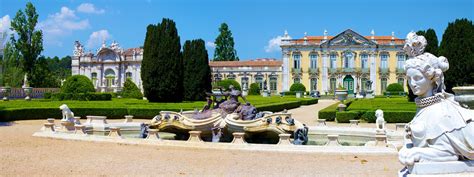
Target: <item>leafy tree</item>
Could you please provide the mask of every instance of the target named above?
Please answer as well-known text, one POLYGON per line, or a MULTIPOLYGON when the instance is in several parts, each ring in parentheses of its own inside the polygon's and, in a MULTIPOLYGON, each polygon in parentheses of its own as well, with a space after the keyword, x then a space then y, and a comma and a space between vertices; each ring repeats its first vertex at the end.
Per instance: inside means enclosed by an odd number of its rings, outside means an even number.
POLYGON ((61 88, 61 92, 66 93, 80 93, 95 92, 95 90, 91 80, 87 77, 82 75, 75 75, 70 77, 66 80, 61 88))
POLYGON ((57 76, 52 72, 51 71, 48 66, 48 59, 42 56, 43 57, 39 57, 35 64, 29 81, 30 85, 34 85, 35 87, 44 88, 56 88, 60 86, 60 81, 57 76))
POLYGON ((453 93, 452 88, 456 86, 460 86, 465 85, 474 84, 474 26, 471 20, 465 19, 456 19, 454 23, 449 23, 443 35, 441 44, 439 50, 439 55, 444 56, 448 59, 450 65, 448 71, 444 73, 445 77, 446 91, 453 93))
POLYGON ((232 36, 232 33, 226 23, 222 23, 219 29, 220 34, 218 36, 215 41, 216 48, 215 49, 214 57, 214 61, 238 61, 239 59, 236 51, 234 48, 234 40, 232 36))
POLYGON ((163 19, 162 22, 155 25, 148 25, 144 45, 144 51, 142 65, 141 76, 143 83, 144 94, 150 102, 180 102, 183 98, 183 78, 182 55, 181 51, 180 38, 177 31, 175 22, 169 19, 163 19))
POLYGON ((28 75, 29 81, 32 76, 34 67, 37 59, 43 49, 42 38, 42 31, 35 28, 37 24, 38 20, 38 15, 35 8, 31 2, 28 2, 24 11, 19 10, 14 17, 11 22, 11 29, 15 31, 16 35, 12 34, 10 40, 11 44, 19 51, 20 56, 23 60, 23 69, 28 75), (18 35, 18 39, 14 38, 18 35))
POLYGON ((10 43, 5 44, 4 53, 2 64, 2 72, 0 76, 2 82, 1 84, 5 86, 16 87, 21 87, 23 82, 24 74, 24 72, 22 68, 22 59, 20 56, 19 51, 14 48, 10 43))
POLYGON ((206 96, 205 92, 211 92, 211 71, 209 65, 207 50, 205 48, 205 42, 201 39, 197 39, 199 40, 186 41, 183 47, 183 63, 184 67, 183 74, 184 100, 191 101, 204 100, 206 96))
POLYGON ((223 87, 221 88, 228 91, 229 90, 229 86, 232 85, 234 86, 234 89, 239 90, 241 90, 241 88, 240 84, 236 81, 232 79, 227 79, 219 81, 217 83, 218 88, 219 87, 223 87))
POLYGON ((125 83, 124 84, 123 90, 121 94, 122 97, 125 98, 131 98, 142 99, 143 97, 143 95, 140 90, 134 82, 130 79, 126 79, 125 83))
POLYGON ((290 86, 290 91, 293 92, 299 91, 301 92, 305 92, 306 90, 305 86, 301 83, 295 83, 290 86))
POLYGON ((260 87, 258 83, 253 83, 250 85, 249 92, 248 94, 251 95, 260 95, 260 87))
POLYGON ((426 45, 425 51, 437 56, 438 54, 438 40, 435 30, 431 28, 430 28, 425 31, 420 30, 420 31, 417 32, 418 35, 422 35, 426 38, 427 42, 427 47, 426 45))

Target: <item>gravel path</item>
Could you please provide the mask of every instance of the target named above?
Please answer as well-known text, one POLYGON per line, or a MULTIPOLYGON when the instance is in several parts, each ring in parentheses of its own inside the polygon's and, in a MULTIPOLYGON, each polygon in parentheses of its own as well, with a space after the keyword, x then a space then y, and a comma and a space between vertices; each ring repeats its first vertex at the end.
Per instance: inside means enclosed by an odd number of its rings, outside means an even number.
MULTIPOLYGON (((113 143, 93 143, 93 142, 55 140, 55 139, 37 138, 30 135, 40 129, 45 120, 17 121, 8 126, 0 126, 0 176, 396 176, 398 170, 402 168, 395 155, 340 155, 327 153, 282 153, 282 152, 239 151, 239 150, 206 150, 206 149, 139 146, 139 145, 122 145, 113 143)), ((298 117, 298 119, 311 125, 314 121, 311 121, 315 118, 316 110, 332 103, 321 100, 317 105, 306 106, 291 111, 298 117), (311 115, 315 117, 308 118, 305 115, 311 115)), ((148 121, 148 120, 136 120, 136 121, 148 121)))

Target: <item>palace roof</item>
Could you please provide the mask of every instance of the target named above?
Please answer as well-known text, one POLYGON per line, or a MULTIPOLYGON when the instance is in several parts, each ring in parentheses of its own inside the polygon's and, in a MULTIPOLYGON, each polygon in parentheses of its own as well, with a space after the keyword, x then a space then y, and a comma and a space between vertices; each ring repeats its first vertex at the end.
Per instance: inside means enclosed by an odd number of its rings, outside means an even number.
POLYGON ((209 62, 209 66, 214 67, 278 67, 282 66, 282 61, 280 60, 264 58, 260 59, 251 60, 243 61, 211 61, 209 62))

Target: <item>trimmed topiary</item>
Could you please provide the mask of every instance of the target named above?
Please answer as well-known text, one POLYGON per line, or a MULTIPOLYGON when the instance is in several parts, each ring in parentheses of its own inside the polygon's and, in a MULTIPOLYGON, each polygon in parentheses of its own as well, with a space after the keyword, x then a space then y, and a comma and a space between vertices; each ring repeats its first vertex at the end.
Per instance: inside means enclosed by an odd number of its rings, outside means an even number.
POLYGON ((250 86, 249 93, 247 94, 252 95, 260 95, 260 87, 258 83, 252 83, 250 86))
POLYGON ((291 85, 290 90, 290 91, 295 92, 299 92, 297 91, 302 92, 306 92, 306 89, 304 85, 300 83, 295 83, 291 85))
POLYGON ((127 79, 124 84, 123 90, 121 94, 122 97, 125 98, 131 98, 142 99, 143 97, 143 95, 140 90, 137 86, 131 79, 127 79))
POLYGON ((72 94, 80 93, 95 92, 94 86, 93 85, 90 79, 85 76, 81 75, 76 75, 69 77, 63 84, 60 91, 63 93, 74 93, 72 94))
POLYGON ((393 83, 389 85, 388 86, 386 90, 388 92, 404 92, 403 86, 401 84, 397 83, 393 83))
POLYGON ((234 89, 239 90, 241 90, 240 84, 236 81, 232 79, 227 79, 219 81, 218 80, 217 85, 218 87, 222 87, 225 90, 229 90, 229 86, 232 85, 234 86, 234 89))

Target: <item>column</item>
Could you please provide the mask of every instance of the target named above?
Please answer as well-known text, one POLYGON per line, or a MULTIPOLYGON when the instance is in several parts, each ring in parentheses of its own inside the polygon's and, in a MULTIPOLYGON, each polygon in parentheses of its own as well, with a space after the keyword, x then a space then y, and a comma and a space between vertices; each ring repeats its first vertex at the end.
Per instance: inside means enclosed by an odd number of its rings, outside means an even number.
POLYGON ((327 68, 328 62, 328 53, 324 51, 325 52, 321 52, 322 54, 322 71, 321 69, 322 77, 322 90, 323 92, 327 92, 329 90, 328 85, 328 66, 327 68))
POLYGON ((374 94, 375 94, 376 86, 377 79, 376 78, 376 51, 374 51, 370 53, 370 79, 372 82, 372 90, 374 90, 374 94))
MULTIPOLYGON (((290 51, 287 50, 289 49, 284 49, 282 50, 283 56, 283 63, 282 80, 282 84, 283 90, 281 91, 289 91, 289 59, 290 51)), ((252 83, 254 82, 249 82, 252 83)))

